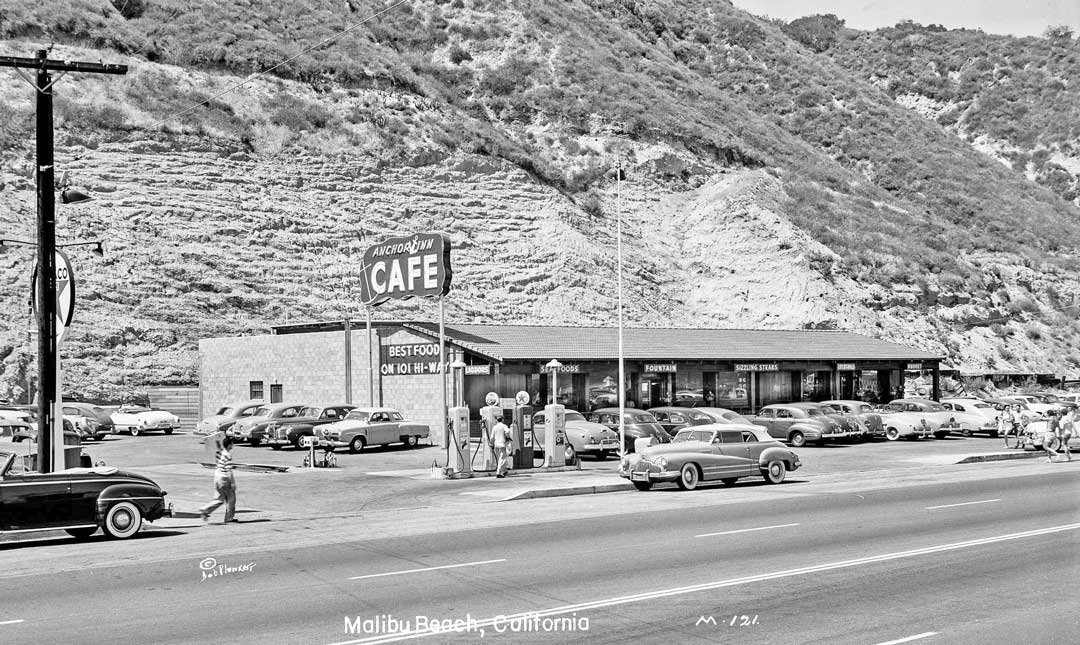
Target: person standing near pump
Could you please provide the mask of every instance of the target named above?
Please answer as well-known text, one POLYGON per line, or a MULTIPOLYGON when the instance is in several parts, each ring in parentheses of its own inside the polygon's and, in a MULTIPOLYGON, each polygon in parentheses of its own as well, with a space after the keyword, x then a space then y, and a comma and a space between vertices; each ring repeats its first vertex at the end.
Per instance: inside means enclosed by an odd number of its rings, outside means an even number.
POLYGON ((495 424, 491 431, 492 435, 492 445, 497 462, 496 475, 497 478, 506 478, 510 465, 510 456, 512 453, 512 436, 510 428, 500 419, 495 424))
POLYGON ((226 504, 225 523, 239 522, 235 517, 236 497, 236 490, 231 453, 233 442, 232 437, 226 436, 222 441, 215 468, 214 479, 215 488, 217 495, 214 500, 199 510, 201 516, 204 522, 208 521, 210 514, 222 505, 226 504))

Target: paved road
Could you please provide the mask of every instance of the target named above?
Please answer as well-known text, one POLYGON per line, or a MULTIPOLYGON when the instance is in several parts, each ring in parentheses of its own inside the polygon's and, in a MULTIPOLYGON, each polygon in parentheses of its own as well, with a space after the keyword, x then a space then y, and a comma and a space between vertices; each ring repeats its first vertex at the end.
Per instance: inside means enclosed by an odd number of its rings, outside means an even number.
POLYGON ((58 540, 1 547, 0 642, 196 642, 289 643, 382 642, 398 621, 474 619, 464 634, 436 634, 430 642, 670 642, 764 642, 879 643, 923 635, 918 641, 958 643, 1075 642, 1080 571, 1080 516, 1076 497, 1077 465, 1027 462, 918 470, 890 477, 819 477, 774 487, 750 482, 731 488, 710 487, 684 494, 673 489, 454 507, 441 517, 429 511, 388 511, 366 516, 228 526, 173 525, 128 542, 58 540), (496 619, 520 614, 521 620, 496 619))

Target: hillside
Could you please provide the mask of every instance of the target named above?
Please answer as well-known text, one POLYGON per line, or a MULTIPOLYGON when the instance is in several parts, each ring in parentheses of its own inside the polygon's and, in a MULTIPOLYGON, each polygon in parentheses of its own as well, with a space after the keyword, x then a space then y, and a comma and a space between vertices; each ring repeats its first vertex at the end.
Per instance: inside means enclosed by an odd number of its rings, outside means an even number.
MULTIPOLYGON (((616 216, 624 217, 628 322, 643 325, 852 329, 944 354, 963 367, 1080 374, 1080 325, 1076 318, 1080 210, 1062 194, 987 156, 948 125, 929 120, 833 51, 815 51, 779 24, 755 18, 717 0, 674 2, 462 0, 387 4, 309 0, 278 9, 192 1, 122 2, 70 0, 7 8, 0 15, 0 54, 26 56, 55 40, 53 56, 129 64, 127 76, 68 75, 56 87, 57 164, 96 196, 89 204, 58 207, 61 240, 104 239, 106 259, 73 250, 78 286, 76 320, 63 347, 67 392, 116 399, 143 385, 195 382, 198 337, 265 332, 272 323, 363 315, 356 293, 355 258, 379 237, 439 229, 454 239, 454 289, 445 303, 450 320, 580 324, 613 323, 616 216), (627 178, 617 186, 610 170, 620 162, 627 178)), ((10 70, 0 74, 0 219, 13 237, 33 239, 33 92, 10 70)), ((26 346, 31 249, 0 247, 0 278, 7 319, 0 333, 0 398, 21 398, 34 348, 26 346)), ((375 316, 435 318, 434 302, 385 303, 375 316)))

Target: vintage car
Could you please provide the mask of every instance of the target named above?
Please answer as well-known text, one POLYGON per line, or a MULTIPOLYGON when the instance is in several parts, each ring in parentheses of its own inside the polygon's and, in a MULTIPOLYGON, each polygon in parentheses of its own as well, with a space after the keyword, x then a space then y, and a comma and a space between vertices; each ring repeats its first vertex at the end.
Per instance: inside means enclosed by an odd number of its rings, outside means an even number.
POLYGON ((865 440, 875 437, 883 437, 885 433, 880 414, 867 402, 856 400, 826 400, 821 403, 830 407, 840 414, 853 418, 856 424, 864 430, 861 439, 865 440))
MULTIPOLYGON (((1046 436, 1049 429, 1049 422, 1044 420, 1036 420, 1024 425, 1018 434, 1008 433, 1005 438, 1006 447, 1011 448, 1018 448, 1026 450, 1043 450, 1046 436)), ((1060 448, 1060 440, 1053 436, 1051 448, 1056 449, 1060 448)))
POLYGON ((673 437, 681 429, 694 425, 702 425, 714 422, 711 416, 697 410, 686 407, 668 406, 649 408, 647 411, 654 416, 659 424, 673 437))
MULTIPOLYGON (((619 434, 604 425, 588 421, 580 412, 570 409, 565 409, 565 432, 570 448, 566 452, 567 462, 571 461, 574 455, 591 455, 603 461, 611 454, 619 452, 619 434)), ((534 452, 542 452, 546 434, 546 416, 542 409, 533 415, 533 432, 535 437, 534 452)))
POLYGON ((103 440, 105 436, 112 433, 112 424, 110 416, 110 425, 107 427, 101 425, 96 417, 87 416, 84 410, 66 403, 62 407, 64 418, 72 423, 73 428, 79 435, 82 440, 94 440, 99 441, 103 440))
POLYGON ((1006 398, 1023 402, 1030 409, 1040 414, 1040 419, 1046 419, 1050 411, 1058 410, 1060 408, 1055 403, 1051 403, 1037 396, 1029 394, 1012 394, 1004 398, 1006 398))
POLYGON ((168 411, 137 406, 125 406, 112 413, 113 427, 113 434, 127 433, 134 437, 143 432, 162 430, 166 435, 170 435, 181 426, 181 419, 168 411))
MULTIPOLYGON (((36 442, 38 433, 38 425, 36 421, 30 424, 24 424, 12 428, 11 440, 16 443, 27 441, 36 442)), ((63 420, 64 433, 66 438, 65 441, 68 445, 77 445, 80 441, 80 436, 70 419, 65 416, 63 420)))
POLYGON ((828 441, 840 441, 849 435, 838 422, 829 416, 818 407, 799 404, 771 404, 761 408, 756 415, 747 418, 752 424, 764 426, 771 437, 787 442, 796 447, 804 446, 808 442, 814 442, 821 445, 828 441))
POLYGON ((651 446, 643 451, 637 459, 630 457, 624 459, 620 472, 622 476, 628 478, 638 490, 648 490, 657 482, 675 482, 681 490, 692 490, 702 481, 718 480, 731 486, 741 477, 762 475, 768 483, 777 484, 784 480, 787 472, 797 470, 802 465, 796 454, 755 426, 739 424, 708 424, 684 429, 668 444, 651 446))
MULTIPOLYGON (((632 408, 625 408, 623 412, 623 431, 625 435, 624 452, 634 452, 636 439, 646 439, 656 443, 668 443, 672 438, 656 420, 652 415, 647 412, 632 408)), ((617 435, 620 431, 619 424, 619 408, 615 407, 600 408, 589 413, 586 417, 590 422, 601 424, 613 430, 617 435)))
POLYGON ((845 415, 835 408, 820 402, 803 401, 787 404, 810 411, 817 410, 840 426, 843 435, 837 439, 843 441, 859 441, 868 438, 865 428, 857 418, 851 415, 845 415))
POLYGON ((291 402, 261 404, 248 416, 237 419, 226 431, 237 442, 247 442, 254 446, 258 446, 262 441, 265 435, 266 429, 270 424, 284 419, 286 420, 298 417, 307 405, 303 403, 291 402))
POLYGON ((270 423, 266 428, 264 438, 266 443, 276 450, 291 445, 297 448, 301 447, 302 438, 306 436, 314 436, 316 427, 344 419, 349 412, 358 406, 351 404, 339 404, 323 407, 317 407, 311 406, 303 408, 296 417, 278 419, 270 423))
POLYGON ((360 452, 366 447, 396 443, 402 443, 407 449, 416 446, 421 438, 427 438, 429 434, 429 425, 406 421, 397 409, 382 407, 366 407, 352 409, 343 420, 323 425, 318 428, 317 432, 323 443, 333 448, 346 447, 353 453, 360 452))
POLYGON ((138 532, 144 520, 151 522, 172 515, 171 505, 165 502, 166 492, 149 478, 110 467, 74 468, 43 474, 32 471, 32 458, 0 449, 0 531, 62 530, 79 539, 87 538, 100 528, 109 536, 115 538, 130 538, 138 532))
POLYGON ((940 403, 947 409, 957 414, 957 420, 961 426, 960 431, 963 436, 970 436, 976 432, 986 432, 991 437, 997 437, 999 433, 998 428, 998 418, 1000 413, 989 403, 976 398, 943 398, 940 403))
POLYGON ((695 408, 696 411, 703 413, 709 416, 717 423, 735 423, 752 424, 748 417, 734 410, 726 408, 705 406, 695 408))
POLYGON ((1009 397, 984 398, 983 401, 992 405, 999 413, 1019 407, 1020 417, 1025 424, 1031 421, 1038 420, 1047 420, 1044 414, 1030 408, 1026 401, 1009 397))
POLYGON ((902 438, 909 439, 916 439, 934 436, 934 429, 923 414, 916 412, 901 411, 897 409, 891 409, 884 407, 879 409, 885 434, 885 438, 889 441, 896 441, 902 438))
MULTIPOLYGON (((941 403, 930 399, 916 398, 902 398, 891 401, 883 407, 886 410, 913 413, 922 416, 927 422, 935 438, 942 439, 948 436, 952 432, 960 432, 961 425, 957 419, 959 414, 945 408, 941 403)), ((966 420, 972 428, 978 427, 978 421, 972 417, 966 420)))
POLYGON ((257 409, 266 404, 261 400, 251 400, 239 402, 229 403, 218 408, 215 413, 199 421, 194 434, 207 435, 228 430, 237 420, 251 416, 257 409))
MULTIPOLYGON (((63 414, 68 415, 80 415, 92 419, 100 430, 102 436, 112 434, 114 424, 111 417, 112 411, 104 407, 92 403, 63 401, 63 414)), ((94 437, 99 440, 102 437, 94 437)))

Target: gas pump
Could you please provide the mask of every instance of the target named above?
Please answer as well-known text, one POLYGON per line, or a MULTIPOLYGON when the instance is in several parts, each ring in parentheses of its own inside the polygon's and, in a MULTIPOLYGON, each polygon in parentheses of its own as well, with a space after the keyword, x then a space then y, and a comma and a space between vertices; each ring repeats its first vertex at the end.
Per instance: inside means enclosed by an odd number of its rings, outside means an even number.
POLYGON ((500 400, 497 393, 489 392, 485 399, 486 406, 480 410, 482 432, 481 441, 481 449, 483 453, 480 471, 494 471, 497 465, 492 444, 491 430, 498 420, 502 418, 503 411, 499 404, 500 400))
POLYGON ((455 474, 472 473, 472 455, 470 450, 469 409, 466 405, 449 408, 449 421, 450 435, 448 439, 448 452, 447 467, 455 474))
POLYGON ((544 443, 545 466, 550 467, 564 466, 566 462, 565 410, 565 406, 558 404, 550 404, 545 407, 545 420, 544 443))
POLYGON ((534 468, 534 436, 532 423, 533 407, 529 405, 530 399, 528 392, 521 391, 517 394, 513 411, 513 424, 511 428, 513 436, 514 447, 516 451, 513 457, 513 469, 534 468))

